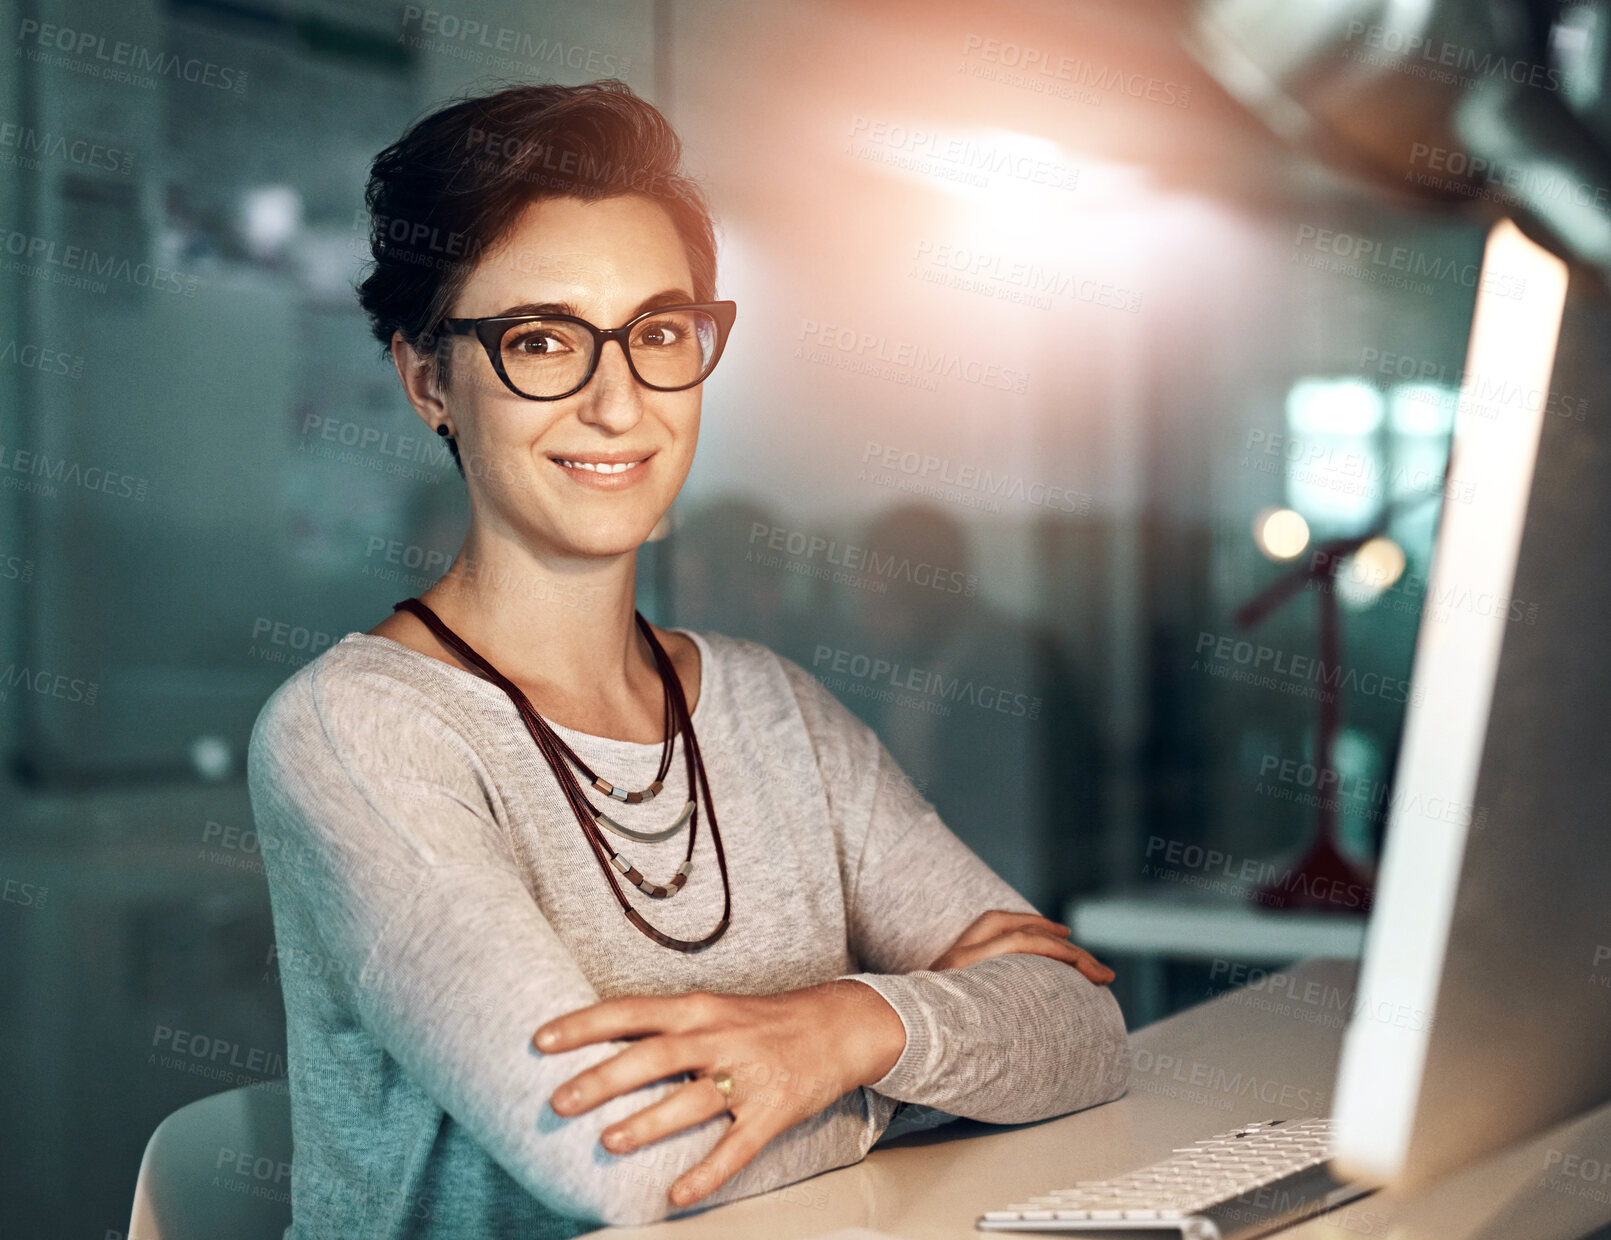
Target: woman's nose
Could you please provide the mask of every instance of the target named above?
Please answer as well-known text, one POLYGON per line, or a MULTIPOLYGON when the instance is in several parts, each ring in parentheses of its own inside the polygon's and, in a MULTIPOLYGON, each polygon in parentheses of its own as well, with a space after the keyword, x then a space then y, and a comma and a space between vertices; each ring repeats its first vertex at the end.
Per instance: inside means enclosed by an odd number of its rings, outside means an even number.
POLYGON ((579 413, 583 421, 599 424, 615 431, 627 429, 641 418, 643 388, 632 373, 620 340, 608 340, 603 343, 592 379, 579 395, 583 398, 579 413))

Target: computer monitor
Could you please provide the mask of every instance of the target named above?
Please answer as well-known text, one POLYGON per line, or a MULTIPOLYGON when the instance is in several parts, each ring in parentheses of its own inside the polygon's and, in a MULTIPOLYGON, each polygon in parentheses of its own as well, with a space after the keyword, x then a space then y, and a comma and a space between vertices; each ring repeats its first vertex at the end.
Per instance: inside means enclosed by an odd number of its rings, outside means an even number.
POLYGON ((1333 1170, 1356 1181, 1409 1189, 1611 1099, 1611 632, 1611 409, 1590 398, 1603 371, 1607 322, 1598 299, 1574 296, 1559 367, 1555 366, 1569 279, 1566 267, 1506 219, 1488 236, 1438 533, 1414 658, 1413 679, 1372 919, 1339 1069, 1333 1116, 1333 1170))

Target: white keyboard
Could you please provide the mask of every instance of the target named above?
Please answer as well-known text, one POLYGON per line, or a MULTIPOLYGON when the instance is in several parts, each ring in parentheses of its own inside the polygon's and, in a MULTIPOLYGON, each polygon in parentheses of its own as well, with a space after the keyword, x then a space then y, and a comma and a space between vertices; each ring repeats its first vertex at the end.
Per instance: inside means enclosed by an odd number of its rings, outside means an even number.
POLYGON ((980 1230, 1100 1233, 1147 1232, 1178 1235, 1189 1240, 1235 1240, 1272 1230, 1370 1191, 1367 1187, 1345 1184, 1332 1178, 1328 1170, 1330 1119, 1269 1120, 1238 1128, 1175 1150, 1170 1157, 1112 1180, 1090 1181, 981 1215, 975 1225, 980 1230))

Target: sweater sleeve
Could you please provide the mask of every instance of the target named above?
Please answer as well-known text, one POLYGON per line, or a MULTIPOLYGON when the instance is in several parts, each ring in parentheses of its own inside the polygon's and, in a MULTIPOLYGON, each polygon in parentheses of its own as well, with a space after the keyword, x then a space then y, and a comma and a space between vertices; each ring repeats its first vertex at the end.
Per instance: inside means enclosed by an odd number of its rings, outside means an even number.
MULTIPOLYGON (((602 1130, 662 1099, 690 1077, 682 1074, 621 1095, 579 1116, 559 1117, 549 1099, 559 1084, 631 1045, 624 1039, 544 1056, 529 1040, 538 1025, 600 999, 521 879, 512 848, 492 809, 493 784, 477 755, 435 704, 415 688, 383 676, 359 673, 323 683, 315 675, 289 680, 254 728, 248 776, 277 904, 312 928, 355 1024, 529 1193, 558 1213, 608 1225, 651 1223, 771 1190, 864 1157, 896 1104, 860 1087, 780 1134, 720 1188, 689 1207, 672 1208, 668 1195, 672 1181, 705 1158, 734 1121, 725 1113, 621 1156, 600 1145, 602 1130)), ((333 1095, 328 1106, 354 1105, 333 1095)))
POLYGON ((993 957, 960 969, 926 969, 978 916, 992 909, 1039 912, 948 829, 904 775, 875 733, 797 663, 781 657, 816 750, 842 851, 849 936, 853 956, 866 971, 841 975, 876 989, 898 1013, 906 1032, 906 1046, 893 1068, 870 1088, 913 1106, 992 1123, 1024 1123, 1112 1101, 1127 1090, 1127 1037, 1123 1016, 1113 995, 1061 960, 1026 952, 993 957))

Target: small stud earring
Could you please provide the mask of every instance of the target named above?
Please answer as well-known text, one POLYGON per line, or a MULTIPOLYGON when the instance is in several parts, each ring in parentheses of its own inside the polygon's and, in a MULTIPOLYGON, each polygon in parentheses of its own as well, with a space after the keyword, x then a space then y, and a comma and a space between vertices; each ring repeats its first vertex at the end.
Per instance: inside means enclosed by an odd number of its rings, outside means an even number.
POLYGON ((436 427, 436 433, 440 436, 447 437, 451 437, 452 433, 446 424, 441 424, 436 427))

